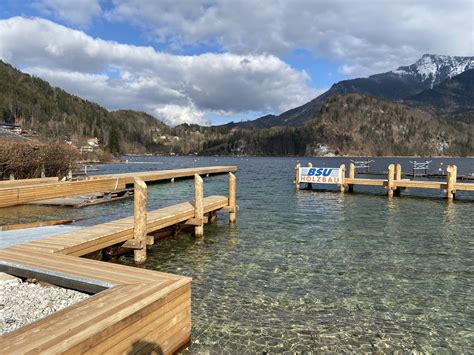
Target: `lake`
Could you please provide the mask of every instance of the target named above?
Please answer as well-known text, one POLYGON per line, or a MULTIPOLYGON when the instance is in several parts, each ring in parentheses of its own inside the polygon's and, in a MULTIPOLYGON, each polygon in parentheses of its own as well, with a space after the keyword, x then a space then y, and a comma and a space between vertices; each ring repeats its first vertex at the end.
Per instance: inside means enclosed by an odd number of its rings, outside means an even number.
MULTIPOLYGON (((226 214, 220 212, 217 224, 205 226, 203 242, 197 242, 188 234, 157 242, 149 252, 146 268, 193 277, 192 315, 193 323, 191 352, 279 352, 283 351, 384 352, 413 350, 427 352, 470 352, 474 343, 474 193, 458 193, 454 204, 446 201, 441 190, 402 190, 402 196, 388 199, 383 188, 355 187, 355 193, 337 193, 335 189, 295 192, 293 183, 296 158, 168 157, 129 157, 131 164, 111 164, 101 166, 97 174, 215 165, 237 165, 238 205, 237 225, 228 226, 226 214)), ((79 225, 88 225, 132 214, 132 201, 119 201, 111 204, 94 206, 79 210, 24 206, 10 209, 0 217, 4 222, 13 217, 26 220, 35 213, 57 218, 83 218, 79 225)), ((149 210, 193 199, 193 182, 189 180, 149 185, 149 210)), ((452 163, 458 164, 458 174, 474 173, 474 159, 441 159, 433 159, 431 173, 452 163)), ((227 176, 214 176, 204 180, 205 195, 227 194, 227 176)), ((385 172, 389 163, 402 163, 403 172, 410 171, 409 158, 376 158, 371 168, 374 172, 385 172)), ((313 158, 313 165, 337 167, 342 163, 349 164, 349 158, 313 158)), ((132 264, 132 257, 120 257, 119 263, 132 264)), ((304 166, 309 158, 300 158, 304 166)))

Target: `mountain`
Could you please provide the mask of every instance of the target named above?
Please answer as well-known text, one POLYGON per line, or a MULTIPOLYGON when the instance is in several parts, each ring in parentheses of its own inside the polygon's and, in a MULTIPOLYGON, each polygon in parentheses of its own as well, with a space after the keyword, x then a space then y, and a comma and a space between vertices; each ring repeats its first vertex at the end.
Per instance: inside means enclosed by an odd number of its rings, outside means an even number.
POLYGON ((431 83, 442 79, 426 76, 426 89, 411 98, 411 102, 424 107, 429 103, 434 108, 428 112, 397 102, 357 93, 336 95, 328 92, 322 95, 317 109, 311 103, 278 116, 269 115, 255 121, 211 127, 185 124, 171 128, 146 113, 127 110, 110 112, 98 105, 51 86, 45 81, 21 72, 0 61, 0 120, 20 124, 26 129, 37 131, 41 140, 68 139, 79 145, 84 144, 87 138, 96 137, 112 151, 135 153, 153 152, 171 154, 296 155, 325 155, 329 154, 362 155, 474 155, 473 129, 474 125, 437 117, 436 106, 442 109, 445 105, 436 101, 443 97, 453 107, 472 105, 472 100, 464 95, 467 89, 472 98, 472 70, 468 70, 431 87, 431 83), (298 121, 297 125, 290 124, 298 121))
POLYGON ((325 102, 331 97, 353 93, 357 93, 396 101, 411 98, 424 90, 429 89, 469 69, 474 69, 474 57, 445 56, 441 55, 425 54, 414 64, 407 66, 402 66, 397 69, 384 73, 372 75, 367 78, 359 78, 341 81, 335 84, 326 92, 307 103, 276 116, 266 116, 250 121, 234 124, 243 128, 267 128, 277 126, 302 126, 309 119, 315 116, 325 102))
POLYGON ((437 114, 442 116, 449 117, 462 121, 474 123, 474 69, 469 69, 438 84, 429 89, 427 89, 418 94, 411 97, 406 102, 412 105, 430 109, 437 114))
POLYGON ((203 154, 239 154, 280 156, 285 155, 363 155, 370 156, 393 155, 453 155, 470 156, 474 155, 474 125, 440 119, 430 113, 401 104, 369 96, 357 94, 349 94, 330 98, 322 106, 318 114, 301 126, 297 127, 283 126, 257 130, 245 129, 232 129, 218 139, 208 139, 203 147, 203 154))
POLYGON ((102 144, 107 146, 111 137, 115 137, 119 150, 126 152, 142 152, 159 149, 160 145, 155 142, 154 136, 156 132, 167 132, 171 129, 152 116, 145 113, 126 110, 122 111, 110 112, 98 105, 70 94, 61 89, 50 86, 48 82, 36 77, 23 73, 0 60, 0 121, 21 124, 24 129, 35 131, 41 139, 71 140, 78 145, 84 144, 87 138, 97 137, 102 144))

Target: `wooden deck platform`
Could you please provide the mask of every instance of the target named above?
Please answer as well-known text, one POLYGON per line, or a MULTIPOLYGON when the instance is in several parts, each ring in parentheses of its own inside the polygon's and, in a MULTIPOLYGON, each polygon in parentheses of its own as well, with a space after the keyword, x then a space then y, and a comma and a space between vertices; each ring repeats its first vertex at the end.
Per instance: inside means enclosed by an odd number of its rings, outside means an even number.
POLYGON ((0 185, 0 207, 5 207, 25 204, 30 202, 57 198, 76 195, 80 195, 99 192, 121 190, 125 189, 127 185, 133 184, 134 177, 138 177, 147 182, 151 182, 183 178, 193 178, 195 174, 202 175, 225 174, 229 172, 233 172, 237 170, 237 166, 215 166, 211 167, 204 167, 168 170, 106 175, 94 176, 82 181, 62 182, 45 182, 39 183, 36 181, 29 184, 25 180, 19 186, 4 185, 0 185))
MULTIPOLYGON (((191 278, 77 257, 111 246, 134 240, 134 217, 132 216, 64 234, 22 244, 0 250, 0 271, 22 277, 30 277, 57 285, 94 294, 89 299, 55 313, 36 322, 0 337, 3 353, 10 354, 41 353, 140 354, 155 352, 159 354, 171 354, 188 345, 191 339, 191 278)), ((151 233, 181 223, 204 223, 208 218, 196 219, 197 206, 187 202, 147 212, 146 232, 151 233)), ((230 173, 229 182, 229 196, 211 196, 200 199, 199 212, 211 215, 221 209, 229 212, 229 221, 235 221, 235 177, 230 173)))

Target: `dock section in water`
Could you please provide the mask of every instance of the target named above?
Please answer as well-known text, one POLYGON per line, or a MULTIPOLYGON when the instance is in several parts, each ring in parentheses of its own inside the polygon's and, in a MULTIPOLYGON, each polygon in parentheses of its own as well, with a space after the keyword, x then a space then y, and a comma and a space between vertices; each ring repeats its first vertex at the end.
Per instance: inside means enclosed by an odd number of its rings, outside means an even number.
POLYGON ((445 181, 425 180, 418 180, 402 179, 402 172, 400 164, 392 164, 388 165, 387 179, 355 178, 356 165, 351 163, 349 169, 349 176, 346 176, 346 168, 344 164, 337 168, 318 168, 309 163, 305 169, 298 162, 295 168, 296 172, 295 181, 294 181, 296 190, 299 190, 301 183, 307 183, 309 189, 312 189, 312 185, 320 183, 325 184, 329 182, 338 185, 340 192, 353 191, 354 186, 376 186, 385 187, 388 196, 399 195, 401 190, 409 188, 432 189, 443 190, 448 200, 453 200, 457 191, 474 191, 474 183, 463 183, 457 182, 457 168, 454 164, 447 167, 447 176, 445 181), (324 173, 329 170, 337 171, 337 176, 333 181, 330 176, 327 180, 322 176, 318 177, 318 169, 324 173), (312 167, 313 175, 309 176, 302 176, 301 171, 312 167))
POLYGON ((236 200, 235 176, 229 172, 229 196, 203 196, 202 178, 195 174, 195 203, 181 203, 146 213, 146 186, 142 180, 135 179, 135 212, 133 216, 81 229, 77 231, 26 243, 0 250, 0 271, 21 277, 32 278, 56 285, 94 294, 90 298, 1 337, 2 352, 15 354, 26 353, 118 353, 137 354, 150 353, 169 354, 177 352, 191 342, 191 278, 78 257, 98 251, 113 245, 121 245, 131 249, 144 251, 146 258, 146 246, 155 242, 148 235, 168 227, 182 223, 195 226, 195 237, 202 237, 204 224, 215 220, 217 211, 222 210, 229 213, 229 223, 235 222, 237 209, 236 200), (143 244, 143 236, 148 237, 143 244))

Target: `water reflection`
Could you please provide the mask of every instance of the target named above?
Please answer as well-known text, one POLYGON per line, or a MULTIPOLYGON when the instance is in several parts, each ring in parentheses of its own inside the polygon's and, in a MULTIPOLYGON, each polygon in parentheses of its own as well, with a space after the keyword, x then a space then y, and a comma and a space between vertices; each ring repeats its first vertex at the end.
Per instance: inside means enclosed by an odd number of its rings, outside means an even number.
MULTIPOLYGON (((429 199, 406 196, 419 193, 405 190, 402 197, 387 198, 385 190, 368 188, 371 193, 340 193, 325 190, 295 192, 292 183, 295 159, 279 158, 256 159, 202 158, 197 162, 187 158, 166 161, 160 168, 218 164, 237 164, 241 167, 237 175, 239 212, 236 226, 228 226, 226 214, 220 214, 216 224, 205 226, 203 242, 197 243, 189 233, 157 242, 152 248, 145 268, 193 277, 193 343, 189 352, 235 353, 276 352, 391 352, 395 351, 452 352, 470 352, 474 339, 474 242, 474 203, 458 201, 448 203, 433 192, 423 191, 420 196, 429 195, 429 199)), ((150 209, 192 199, 193 182, 181 181, 174 184, 161 184, 149 186, 150 209)), ((205 194, 227 194, 227 177, 212 177, 205 180, 205 194)), ((127 215, 131 214, 131 204, 89 210, 99 220, 110 213, 127 215)), ((343 158, 323 161, 327 166, 344 162, 343 158)), ((472 160, 467 160, 463 169, 468 172, 474 170, 472 160)), ((383 170, 388 162, 376 160, 383 170)), ((130 263, 132 258, 124 257, 119 262, 130 263)), ((139 170, 139 164, 131 164, 139 170)))

